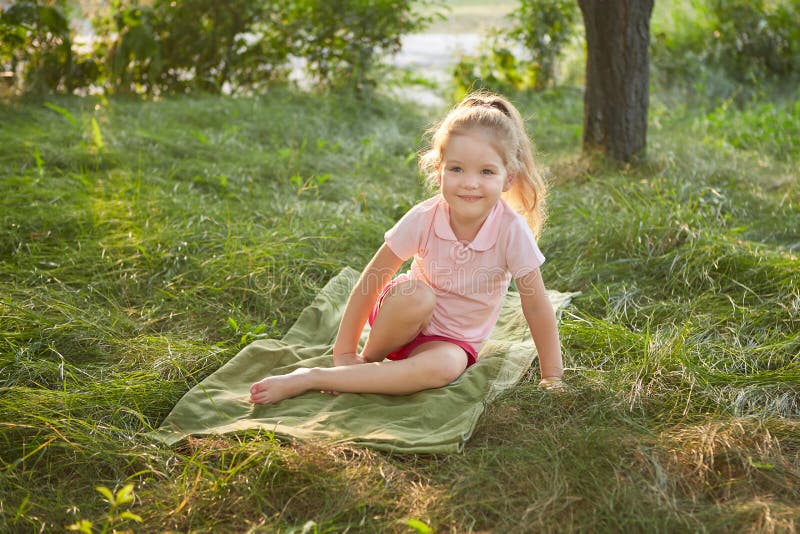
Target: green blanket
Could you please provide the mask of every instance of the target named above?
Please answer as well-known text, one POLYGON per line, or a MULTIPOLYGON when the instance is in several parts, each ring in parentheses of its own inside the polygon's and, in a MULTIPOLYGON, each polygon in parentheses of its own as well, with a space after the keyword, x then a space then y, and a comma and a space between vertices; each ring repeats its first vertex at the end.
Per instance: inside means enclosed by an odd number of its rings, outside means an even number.
MULTIPOLYGON (((299 367, 331 366, 332 347, 347 298, 360 273, 347 267, 331 280, 300 316, 282 340, 267 339, 255 341, 241 350, 236 356, 188 392, 177 404, 159 428, 149 435, 168 444, 176 443, 188 435, 216 434, 253 429, 262 429, 276 434, 305 440, 318 439, 352 442, 379 449, 408 452, 450 452, 463 450, 487 404, 517 383, 532 363, 536 353, 515 292, 510 290, 491 338, 482 347, 478 361, 450 386, 405 396, 394 396, 371 394, 342 394, 335 396, 312 392, 272 405, 254 405, 249 402, 249 386, 267 375, 287 373, 299 367)), ((574 294, 547 292, 555 311, 566 305, 574 294)), ((368 332, 367 326, 360 340, 363 344, 368 332)))

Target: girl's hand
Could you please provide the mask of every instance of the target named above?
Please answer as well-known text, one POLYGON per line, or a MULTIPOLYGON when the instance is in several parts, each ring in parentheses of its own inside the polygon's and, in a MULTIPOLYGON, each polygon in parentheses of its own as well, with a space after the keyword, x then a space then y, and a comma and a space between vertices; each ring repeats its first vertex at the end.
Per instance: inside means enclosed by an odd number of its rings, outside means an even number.
POLYGON ((339 366, 360 364, 365 363, 362 356, 355 352, 346 352, 348 353, 334 354, 333 359, 334 366, 339 366))
POLYGON ((560 377, 546 377, 541 379, 539 383, 539 387, 547 391, 557 391, 562 390, 566 387, 564 383, 560 377))

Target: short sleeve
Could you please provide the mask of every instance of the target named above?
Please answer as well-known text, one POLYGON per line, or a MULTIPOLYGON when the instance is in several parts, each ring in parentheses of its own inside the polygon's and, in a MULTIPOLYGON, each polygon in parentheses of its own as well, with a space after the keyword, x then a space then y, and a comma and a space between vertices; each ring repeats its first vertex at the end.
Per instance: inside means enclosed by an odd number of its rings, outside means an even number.
POLYGON ((424 226, 422 222, 424 212, 418 204, 410 210, 389 230, 384 235, 385 242, 394 254, 404 261, 410 258, 416 254, 420 246, 421 231, 424 226))
POLYGON ((517 279, 524 276, 538 268, 544 263, 545 259, 537 244, 536 240, 527 224, 521 217, 515 218, 514 223, 510 225, 506 250, 506 259, 508 269, 513 279, 517 279))

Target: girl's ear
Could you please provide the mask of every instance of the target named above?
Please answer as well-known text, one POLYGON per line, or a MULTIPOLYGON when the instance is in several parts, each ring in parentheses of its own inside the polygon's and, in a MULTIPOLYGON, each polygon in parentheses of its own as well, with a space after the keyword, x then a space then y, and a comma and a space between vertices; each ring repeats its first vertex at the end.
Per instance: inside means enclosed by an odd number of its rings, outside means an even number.
POLYGON ((508 174, 506 177, 503 187, 502 192, 507 192, 511 187, 513 185, 514 177, 512 174, 508 174))

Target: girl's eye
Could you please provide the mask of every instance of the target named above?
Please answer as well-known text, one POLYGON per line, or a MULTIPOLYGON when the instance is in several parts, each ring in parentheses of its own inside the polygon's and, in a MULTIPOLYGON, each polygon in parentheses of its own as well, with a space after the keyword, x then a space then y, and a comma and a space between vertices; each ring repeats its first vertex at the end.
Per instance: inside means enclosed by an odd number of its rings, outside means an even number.
POLYGON ((493 175, 494 173, 494 171, 490 169, 483 169, 482 173, 485 175, 493 175))
POLYGON ((461 171, 461 167, 459 166, 453 166, 452 168, 451 166, 449 170, 453 172, 459 172, 461 171))

